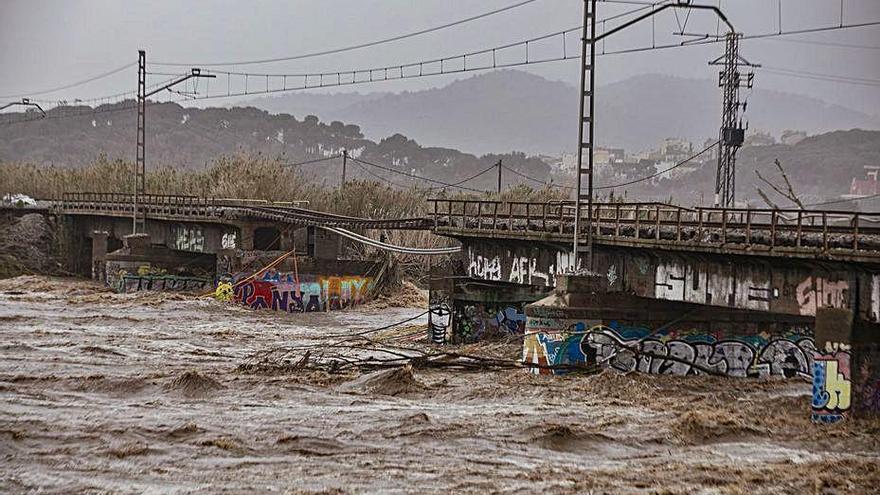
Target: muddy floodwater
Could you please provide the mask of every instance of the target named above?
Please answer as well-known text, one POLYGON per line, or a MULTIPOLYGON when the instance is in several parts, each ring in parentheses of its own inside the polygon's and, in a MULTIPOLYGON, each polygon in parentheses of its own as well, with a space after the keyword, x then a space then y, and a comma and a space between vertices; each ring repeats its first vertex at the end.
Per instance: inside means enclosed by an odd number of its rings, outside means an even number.
MULTIPOLYGON (((253 311, 211 300, 172 294, 112 294, 89 282, 24 276, 0 282, 0 493, 18 493, 697 493, 880 493, 880 421, 858 420, 824 428, 809 423, 810 384, 804 381, 726 379, 706 377, 664 377, 614 373, 558 378, 531 375, 521 370, 468 372, 440 369, 389 370, 366 376, 309 371, 272 372, 241 367, 253 354, 277 347, 323 343, 322 335, 359 332, 421 314, 425 308, 365 307, 337 312, 288 315, 253 311)), ((468 347, 466 351, 517 358, 517 342, 468 347)))

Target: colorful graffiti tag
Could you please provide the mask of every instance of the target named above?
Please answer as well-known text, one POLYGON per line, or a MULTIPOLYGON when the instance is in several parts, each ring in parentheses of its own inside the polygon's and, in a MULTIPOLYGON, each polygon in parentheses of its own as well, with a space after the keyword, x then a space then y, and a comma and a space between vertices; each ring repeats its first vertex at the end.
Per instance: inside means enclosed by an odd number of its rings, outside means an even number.
POLYGON ((478 303, 470 303, 458 301, 454 305, 452 314, 454 334, 452 339, 454 343, 470 343, 489 338, 515 334, 524 334, 526 319, 522 305, 497 305, 478 303))
POLYGON ((307 312, 336 310, 355 306, 366 302, 375 283, 371 277, 351 276, 325 276, 303 275, 296 277, 292 274, 268 273, 260 279, 238 284, 234 286, 234 301, 254 309, 269 309, 286 312, 307 312))
POLYGON ((812 411, 811 418, 813 422, 826 424, 835 423, 844 419, 851 405, 851 387, 850 346, 845 344, 836 344, 828 342, 824 350, 816 352, 813 365, 812 411))
POLYGON ((640 327, 629 327, 612 322, 608 325, 587 326, 583 321, 571 324, 566 331, 554 333, 532 330, 542 326, 540 319, 530 319, 523 349, 523 362, 539 365, 532 368, 533 373, 550 374, 562 374, 566 372, 565 366, 588 366, 596 364, 613 368, 623 372, 636 371, 645 373, 677 375, 716 374, 736 377, 797 376, 809 377, 812 373, 815 347, 812 338, 800 333, 771 338, 760 336, 721 338, 715 335, 689 331, 667 330, 656 332, 640 327))
POLYGON ((446 302, 432 304, 429 310, 429 339, 436 344, 445 344, 447 341, 447 330, 449 326, 451 318, 451 310, 446 302))

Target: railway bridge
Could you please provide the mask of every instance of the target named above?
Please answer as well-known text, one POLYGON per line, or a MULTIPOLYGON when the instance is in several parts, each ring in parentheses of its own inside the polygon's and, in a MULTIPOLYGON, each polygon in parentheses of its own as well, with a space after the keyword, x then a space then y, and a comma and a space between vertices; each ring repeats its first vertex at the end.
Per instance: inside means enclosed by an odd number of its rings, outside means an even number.
MULTIPOLYGON (((591 267, 574 262, 575 203, 571 201, 507 202, 473 199, 430 199, 425 218, 373 219, 337 215, 303 208, 303 204, 153 195, 141 197, 140 212, 147 220, 144 233, 132 235, 133 198, 125 194, 70 193, 52 205, 86 246, 73 246, 70 252, 87 252, 93 276, 110 279, 116 267, 131 270, 149 259, 213 265, 216 274, 232 272, 248 263, 242 253, 297 251, 324 262, 312 271, 333 272, 338 279, 357 276, 338 267, 339 234, 351 229, 418 229, 458 240, 461 253, 431 271, 430 338, 439 343, 466 343, 496 335, 517 334, 523 337, 523 357, 537 372, 556 373, 591 362, 627 370, 681 374, 718 373, 735 376, 803 376, 814 380, 814 390, 839 397, 839 404, 815 399, 814 415, 821 420, 839 420, 854 403, 857 410, 880 411, 880 325, 880 213, 828 210, 799 210, 683 207, 660 203, 594 203, 581 225, 592 229, 593 251, 591 267), (238 252, 237 267, 229 264, 238 252)), ((293 311, 328 307, 317 281, 313 302, 290 303, 275 292, 254 300, 254 306, 293 311)), ((367 282, 349 281, 341 285, 348 298, 367 282)), ((296 297, 309 292, 300 286, 296 297)))
POLYGON ((593 233, 592 266, 577 265, 573 258, 575 205, 572 201, 530 202, 436 199, 431 206, 431 228, 436 234, 452 237, 462 242, 461 277, 437 273, 433 278, 431 333, 436 341, 468 342, 513 332, 523 334, 523 358, 538 373, 561 373, 596 364, 649 373, 803 377, 813 382, 813 420, 833 423, 848 414, 880 414, 880 230, 880 214, 848 211, 721 208, 689 208, 659 203, 598 203, 580 213, 593 233))

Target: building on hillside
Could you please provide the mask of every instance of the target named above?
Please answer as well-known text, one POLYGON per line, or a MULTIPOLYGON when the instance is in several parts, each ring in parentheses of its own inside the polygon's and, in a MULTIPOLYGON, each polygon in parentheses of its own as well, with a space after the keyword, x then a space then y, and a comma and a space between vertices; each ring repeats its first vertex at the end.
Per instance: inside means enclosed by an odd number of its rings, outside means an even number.
POLYGON ((807 133, 804 131, 784 130, 780 138, 780 143, 787 145, 792 146, 798 143, 807 137, 807 133))
POLYGON ((660 155, 658 158, 662 161, 666 161, 679 162, 686 159, 693 154, 693 144, 685 139, 679 138, 674 138, 670 137, 665 139, 661 144, 660 151, 660 155))
POLYGON ((776 144, 776 140, 772 135, 767 132, 763 131, 756 131, 745 138, 744 145, 747 146, 768 146, 776 144))
POLYGON ((865 179, 853 178, 852 180, 849 194, 842 195, 842 197, 848 199, 875 195, 880 194, 880 182, 878 182, 878 175, 880 175, 880 165, 873 165, 869 166, 865 166, 865 179))

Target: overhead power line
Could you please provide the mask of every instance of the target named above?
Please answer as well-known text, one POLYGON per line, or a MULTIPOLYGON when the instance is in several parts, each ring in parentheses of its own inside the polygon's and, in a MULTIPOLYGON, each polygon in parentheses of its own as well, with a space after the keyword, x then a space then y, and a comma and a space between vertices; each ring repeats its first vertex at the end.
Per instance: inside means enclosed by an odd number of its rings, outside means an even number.
MULTIPOLYGON (((354 161, 361 164, 371 166, 383 170, 411 178, 440 185, 444 187, 453 187, 474 192, 483 193, 488 192, 458 184, 453 184, 438 180, 402 171, 389 167, 363 160, 364 159, 349 157, 354 161)), ((481 175, 496 166, 494 164, 492 167, 477 175, 481 175)))
POLYGON ((773 41, 822 46, 858 49, 880 50, 880 46, 853 44, 835 42, 812 40, 806 40, 782 38, 769 38, 773 41))
MULTIPOLYGON (((57 104, 48 111, 45 119, 58 119, 73 118, 88 115, 107 113, 114 113, 129 110, 136 109, 136 101, 125 99, 130 96, 136 96, 136 91, 127 92, 88 99, 61 100, 61 102, 53 100, 37 99, 31 101, 46 104, 57 104), (87 106, 87 108, 76 108, 80 106, 87 106), (95 102, 99 105, 91 107, 95 102), (120 106, 109 106, 121 104, 120 106)), ((22 118, 24 119, 0 120, 0 125, 6 125, 29 122, 44 119, 22 118)), ((167 79, 147 86, 146 89, 150 90, 165 85, 181 75, 175 74, 173 78, 167 79)), ((185 97, 166 101, 148 101, 147 106, 165 103, 177 103, 189 99, 185 97)))
POLYGON ((113 75, 138 64, 134 62, 122 66, 107 72, 102 73, 76 82, 53 88, 37 91, 33 91, 22 93, 7 95, 0 95, 0 98, 15 98, 22 97, 37 96, 73 88, 79 86, 113 75))
POLYGON ((575 189, 575 187, 566 185, 549 183, 516 170, 502 164, 502 168, 514 174, 542 185, 559 188, 570 189, 575 189))
POLYGON ((841 83, 876 87, 880 87, 880 79, 863 78, 836 74, 828 74, 781 68, 764 66, 761 72, 767 72, 771 74, 799 78, 816 80, 841 83))
POLYGON ((342 154, 337 154, 326 157, 308 160, 292 163, 283 163, 282 166, 299 166, 311 164, 319 163, 335 159, 342 157, 342 154))
MULTIPOLYGON (((719 141, 715 141, 705 148, 683 160, 665 169, 649 175, 633 180, 617 184, 608 185, 604 186, 594 187, 595 190, 604 190, 617 188, 647 181, 680 167, 697 158, 714 147, 719 144, 719 141)), ((547 182, 515 170, 506 166, 501 166, 511 172, 522 177, 540 184, 551 187, 565 189, 575 189, 574 187, 560 184, 547 183, 547 182)))
MULTIPOLYGON (((214 99, 285 92, 317 88, 335 87, 394 80, 398 80, 532 65, 558 61, 579 59, 579 53, 569 53, 567 35, 582 29, 578 26, 535 37, 489 48, 414 62, 357 69, 349 69, 308 73, 257 73, 226 71, 209 71, 214 74, 225 76, 227 91, 193 97, 194 100, 214 99), (530 57, 529 46, 545 45, 554 42, 558 44, 556 55, 547 55, 541 58, 530 57), (513 61, 498 61, 499 56, 515 51, 520 58, 513 61), (233 90, 233 77, 237 86, 233 90), (237 87, 243 82, 244 89, 237 87)), ((598 52, 597 56, 633 53, 718 43, 724 40, 707 34, 705 39, 662 45, 656 45, 598 52)), ((759 39, 811 32, 840 30, 875 25, 880 25, 880 20, 864 23, 795 30, 745 36, 741 39, 759 39)), ((642 7, 604 20, 633 14, 646 8, 642 7)), ((161 71, 152 74, 165 75, 161 71)))
POLYGON ((458 187, 463 184, 479 177, 496 168, 496 164, 492 164, 492 165, 474 175, 468 177, 460 181, 450 184, 447 186, 434 186, 429 189, 441 189, 447 187, 458 187))
POLYGON ((353 161, 360 169, 369 175, 380 181, 402 189, 408 189, 410 186, 399 184, 373 172, 357 161, 353 161))
POLYGON ((851 202, 855 202, 872 199, 880 198, 880 192, 875 194, 869 195, 855 198, 845 199, 832 200, 804 205, 808 207, 822 206, 836 204, 851 202))
POLYGON ((612 189, 650 180, 682 166, 695 159, 719 144, 719 141, 715 141, 698 152, 671 166, 665 169, 641 178, 630 181, 617 184, 595 187, 596 190, 603 190, 612 189))
MULTIPOLYGON (((325 87, 339 86, 418 77, 495 69, 538 64, 556 61, 578 59, 578 54, 567 55, 566 35, 572 32, 581 30, 579 26, 542 36, 474 52, 406 64, 363 69, 306 74, 263 74, 233 73, 244 77, 246 85, 245 91, 231 92, 229 84, 230 72, 216 72, 227 75, 227 93, 194 96, 188 95, 189 99, 213 99, 249 95, 264 94, 325 87), (527 49, 524 60, 500 64, 494 62, 498 51, 508 48, 528 48, 529 44, 556 37, 562 39, 562 56, 550 57, 530 60, 527 49), (493 63, 479 66, 468 66, 468 58, 480 54, 491 54, 493 63), (265 83, 264 89, 251 91, 247 86, 248 77, 262 78, 265 83), (295 86, 288 86, 287 78, 303 77, 303 84, 295 86), (271 87, 269 83, 272 77, 282 79, 280 87, 271 87), (460 62, 452 68, 448 68, 453 60, 460 62), (435 68, 429 67, 425 72, 425 66, 433 63, 435 68)), ((824 31, 834 31, 862 27, 880 25, 880 20, 854 24, 843 24, 831 26, 751 35, 746 35, 742 39, 761 39, 824 31)), ((677 48, 719 42, 718 38, 711 38, 665 45, 656 45, 601 52, 596 56, 632 53, 677 48)), ((644 7, 599 20, 606 21, 633 14, 650 6, 644 7)), ((864 82, 837 80, 834 82, 865 84, 864 82)), ((180 76, 173 73, 151 73, 155 75, 180 76)), ((102 97, 84 101, 105 101, 108 97, 102 97)), ((20 121, 4 122, 4 124, 29 121, 25 119, 20 121)), ((791 77, 800 77, 795 74, 786 74, 791 77)), ((129 92, 111 96, 129 95, 129 92)), ((870 87, 873 82, 866 82, 870 87)), ((60 118, 56 115, 51 118, 60 118)))
POLYGON ((520 2, 497 9, 429 28, 368 42, 332 49, 294 55, 272 58, 226 62, 199 63, 195 64, 176 62, 156 62, 152 65, 165 66, 184 66, 188 67, 195 66, 203 67, 212 66, 249 65, 270 63, 297 60, 345 52, 402 40, 438 31, 484 18, 517 8, 534 2, 538 0, 525 0, 520 2))

